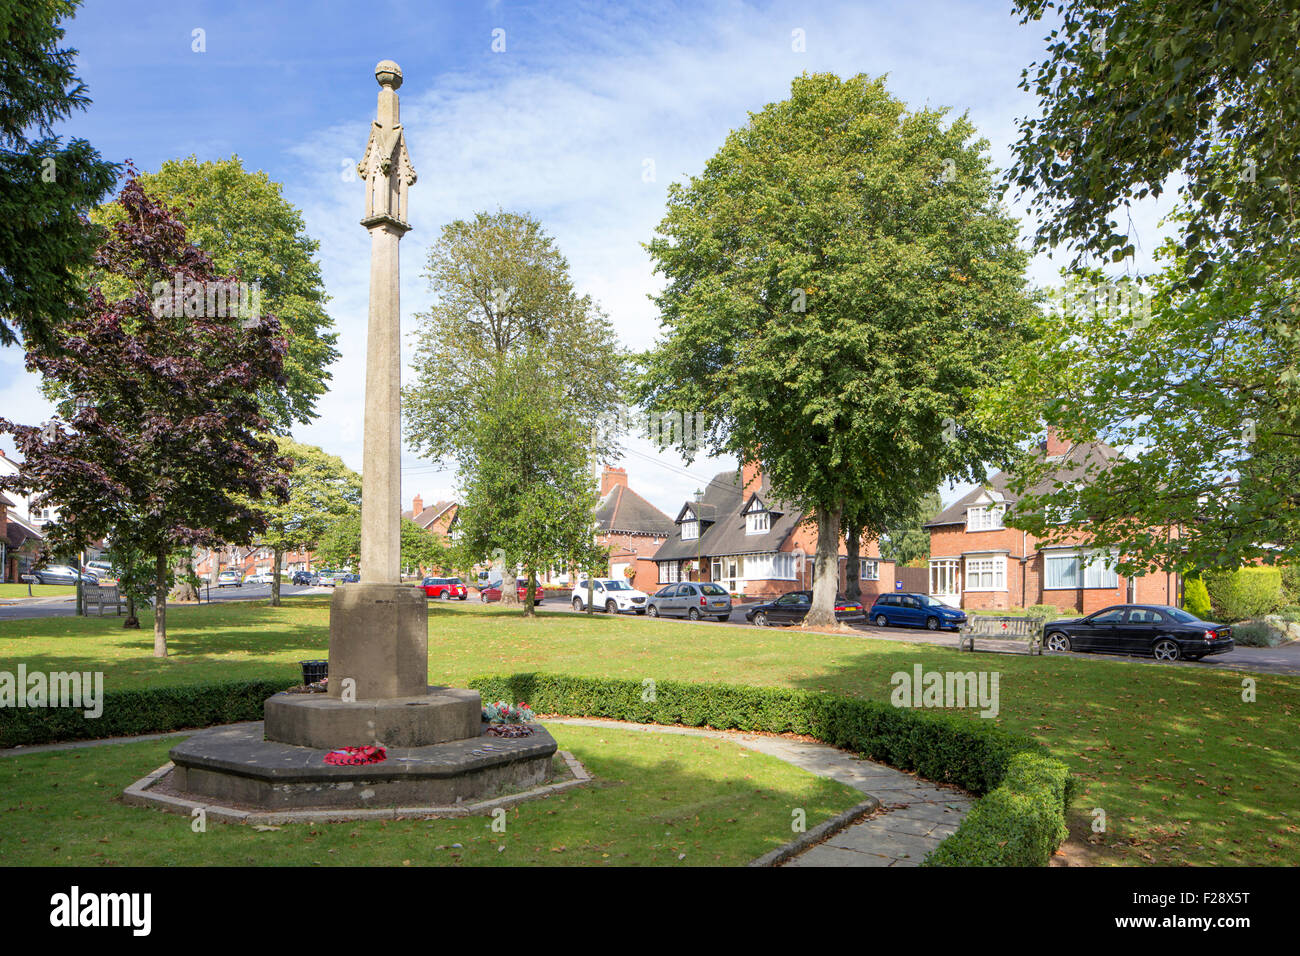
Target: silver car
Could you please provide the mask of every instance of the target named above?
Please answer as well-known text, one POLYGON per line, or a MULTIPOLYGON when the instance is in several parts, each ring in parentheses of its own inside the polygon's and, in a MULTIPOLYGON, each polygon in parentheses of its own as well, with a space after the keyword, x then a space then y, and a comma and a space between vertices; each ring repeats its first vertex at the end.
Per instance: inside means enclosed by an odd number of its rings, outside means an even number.
POLYGON ((718 584, 707 582, 700 583, 689 582, 667 585, 649 598, 647 609, 648 615, 652 617, 667 616, 683 616, 695 621, 706 617, 712 617, 721 622, 729 621, 732 609, 732 600, 729 592, 718 584))

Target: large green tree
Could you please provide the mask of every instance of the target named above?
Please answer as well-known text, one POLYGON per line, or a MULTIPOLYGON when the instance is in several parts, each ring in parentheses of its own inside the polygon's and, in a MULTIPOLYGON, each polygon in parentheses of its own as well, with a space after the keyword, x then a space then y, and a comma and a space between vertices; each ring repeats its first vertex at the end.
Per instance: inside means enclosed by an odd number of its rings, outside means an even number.
POLYGON ((1295 555, 1300 532, 1300 330, 1295 289, 1300 273, 1295 179, 1300 152, 1300 105, 1292 93, 1300 70, 1300 12, 1293 3, 1068 0, 1057 4, 1017 2, 1027 20, 1055 19, 1045 59, 1025 70, 1022 86, 1039 96, 1039 113, 1022 121, 1013 179, 1028 194, 1041 222, 1035 239, 1039 248, 1072 247, 1075 255, 1059 305, 1044 317, 1041 346, 1025 354, 1003 405, 1080 440, 1101 438, 1124 451, 1122 459, 1075 486, 1044 489, 1018 507, 1021 522, 1065 533, 1082 530, 1123 550, 1126 567, 1204 568, 1295 555), (1141 286, 1128 276, 1109 279, 1098 270, 1108 261, 1126 266, 1136 247, 1124 211, 1132 202, 1173 188, 1179 193, 1177 211, 1167 222, 1173 237, 1158 252, 1159 273, 1141 286))
MULTIPOLYGON (((535 217, 501 210, 448 224, 429 253, 427 277, 436 300, 430 311, 418 316, 413 382, 402 390, 407 441, 413 449, 432 459, 452 458, 457 464, 461 485, 473 484, 482 450, 476 446, 467 425, 487 415, 494 403, 502 400, 495 384, 514 358, 525 353, 544 357, 558 372, 557 408, 586 431, 586 443, 609 455, 617 448, 617 422, 627 358, 607 317, 590 297, 576 293, 566 259, 535 217)), ((514 568, 513 543, 506 538, 498 544, 507 551, 506 565, 514 568)), ((506 588, 502 603, 517 604, 515 591, 506 588)))
POLYGON ((528 583, 524 614, 534 615, 534 589, 540 573, 550 567, 589 566, 593 561, 594 510, 598 499, 587 444, 589 429, 564 406, 563 366, 538 345, 531 350, 504 358, 484 385, 487 401, 483 413, 464 424, 469 460, 457 522, 460 549, 473 563, 498 558, 503 561, 502 595, 516 590, 510 586, 516 561, 522 567, 528 583))
POLYGON ((313 549, 329 529, 342 518, 359 514, 361 495, 361 478, 338 458, 317 447, 303 444, 282 436, 276 436, 275 440, 280 456, 292 464, 288 472, 287 497, 283 502, 269 500, 260 506, 266 519, 266 529, 257 536, 255 543, 273 551, 271 606, 280 605, 280 575, 283 556, 287 551, 313 549))
MULTIPOLYGON (((261 311, 277 316, 288 342, 283 383, 262 388, 258 397, 275 430, 286 434, 294 422, 305 423, 315 418, 315 402, 328 388, 331 376, 328 368, 339 356, 333 322, 325 308, 328 299, 316 256, 320 243, 308 235, 301 212, 284 198, 281 185, 271 180, 265 172, 245 170, 239 157, 200 162, 194 157, 165 161, 155 173, 142 173, 138 179, 151 197, 175 210, 191 241, 210 256, 217 271, 249 284, 258 283, 261 311)), ((121 218, 122 210, 116 201, 97 210, 96 219, 110 225, 121 218)))
POLYGON ((998 205, 985 145, 965 116, 951 118, 942 110, 908 111, 878 79, 818 74, 795 79, 789 99, 769 105, 732 133, 701 175, 669 189, 669 210, 649 248, 667 284, 658 298, 664 334, 645 359, 641 398, 653 409, 704 413, 706 446, 762 463, 779 494, 815 516, 819 534, 809 626, 833 625, 839 547, 846 515, 863 528, 915 503, 949 477, 982 479, 985 462, 1006 457, 1007 440, 978 415, 978 398, 1004 371, 1004 356, 1019 340, 1031 307, 1024 290, 1025 255, 1017 246, 1017 226, 998 205))
POLYGON ((74 15, 78 0, 0 0, 0 345, 12 345, 20 338, 37 347, 51 342, 51 334, 83 300, 82 273, 89 267, 99 239, 85 215, 116 183, 117 166, 106 162, 84 139, 75 138, 65 143, 53 133, 54 125, 89 105, 86 89, 74 73, 75 50, 63 47, 64 29, 60 23, 74 15))

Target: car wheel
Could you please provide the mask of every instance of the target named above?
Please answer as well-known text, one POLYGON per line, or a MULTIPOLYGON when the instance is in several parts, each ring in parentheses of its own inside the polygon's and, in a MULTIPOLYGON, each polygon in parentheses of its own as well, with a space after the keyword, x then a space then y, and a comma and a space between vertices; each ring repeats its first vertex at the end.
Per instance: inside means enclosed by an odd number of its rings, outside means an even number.
POLYGON ((572 599, 572 604, 574 611, 579 612, 583 611, 583 605, 581 599, 577 597, 572 599))
POLYGON ((698 621, 700 617, 699 611, 693 607, 688 610, 688 618, 693 621, 698 621))
POLYGON ((615 601, 611 600, 606 603, 605 608, 606 613, 611 614, 615 614, 619 612, 615 601))
POLYGON ((888 620, 886 616, 882 614, 876 616, 875 621, 876 625, 883 628, 888 626, 888 620))
POLYGON ((928 617, 926 623, 927 629, 934 631, 939 630, 939 622, 937 618, 933 617, 928 617))
POLYGON ((1044 645, 1050 651, 1063 653, 1071 651, 1071 643, 1069 637, 1061 632, 1053 632, 1047 636, 1044 645))
POLYGON ((647 612, 651 618, 657 618, 661 615, 658 608, 656 605, 652 605, 648 607, 647 612))
POLYGON ((1157 640, 1152 649, 1156 659, 1160 661, 1177 661, 1181 656, 1181 652, 1177 643, 1169 638, 1157 640))
POLYGON ((441 593, 440 598, 443 600, 450 600, 451 596, 449 591, 445 590, 441 593))
POLYGON ((488 596, 484 593, 480 593, 480 601, 485 604, 488 603, 488 596))
POLYGON ((767 626, 768 622, 766 614, 763 612, 758 612, 753 615, 752 623, 758 627, 763 627, 767 626))

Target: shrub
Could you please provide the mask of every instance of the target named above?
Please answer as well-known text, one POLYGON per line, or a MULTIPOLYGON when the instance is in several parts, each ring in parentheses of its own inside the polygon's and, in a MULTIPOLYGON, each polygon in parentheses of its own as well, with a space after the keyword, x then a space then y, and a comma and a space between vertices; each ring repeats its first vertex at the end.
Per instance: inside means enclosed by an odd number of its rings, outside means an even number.
POLYGON ((1291 605, 1300 604, 1300 563, 1292 563, 1281 566, 1282 582, 1282 587, 1284 594, 1284 600, 1291 605))
POLYGON ((1054 620, 1060 616, 1060 610, 1056 605, 1046 604, 1037 604, 1030 606, 1027 610, 1027 616, 1031 618, 1038 619, 1045 621, 1050 621, 1054 620))
POLYGON ((934 861, 937 865, 1042 865, 1066 835, 1064 809, 1073 793, 1074 781, 1064 764, 1048 755, 1036 741, 980 721, 893 706, 887 703, 795 690, 695 683, 660 682, 650 685, 628 680, 532 674, 476 678, 469 683, 486 698, 528 700, 535 711, 653 723, 810 735, 826 743, 985 796, 976 808, 993 799, 993 804, 977 817, 974 810, 939 850, 960 835, 956 846, 934 861), (1007 828, 1016 829, 1015 839, 1007 839, 1007 828))
POLYGON ((1251 566, 1232 571, 1218 571, 1206 573, 1205 578, 1215 616, 1227 623, 1258 618, 1274 611, 1283 604, 1280 569, 1276 567, 1251 566))
POLYGON ((83 709, 65 708, 0 708, 0 746, 34 745, 60 741, 160 733, 230 723, 263 719, 263 704, 267 698, 299 682, 287 677, 283 680, 252 680, 105 692, 101 717, 86 718, 83 709))
POLYGON ((1202 577, 1189 577, 1185 583, 1184 592, 1183 609, 1194 615, 1201 620, 1209 620, 1213 613, 1209 591, 1202 577))
POLYGON ((1277 628, 1268 622, 1251 622, 1234 625, 1232 632, 1233 639, 1239 645, 1255 647, 1270 647, 1279 645, 1289 638, 1277 628))

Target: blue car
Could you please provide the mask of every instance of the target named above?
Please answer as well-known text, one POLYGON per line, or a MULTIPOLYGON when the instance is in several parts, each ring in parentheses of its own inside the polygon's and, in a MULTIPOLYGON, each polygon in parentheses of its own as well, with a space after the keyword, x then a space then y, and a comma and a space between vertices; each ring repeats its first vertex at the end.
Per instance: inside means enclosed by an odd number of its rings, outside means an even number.
POLYGON ((927 595, 909 592, 899 592, 879 595, 869 612, 869 619, 878 626, 904 626, 923 627, 933 630, 960 628, 967 620, 966 614, 927 595))

